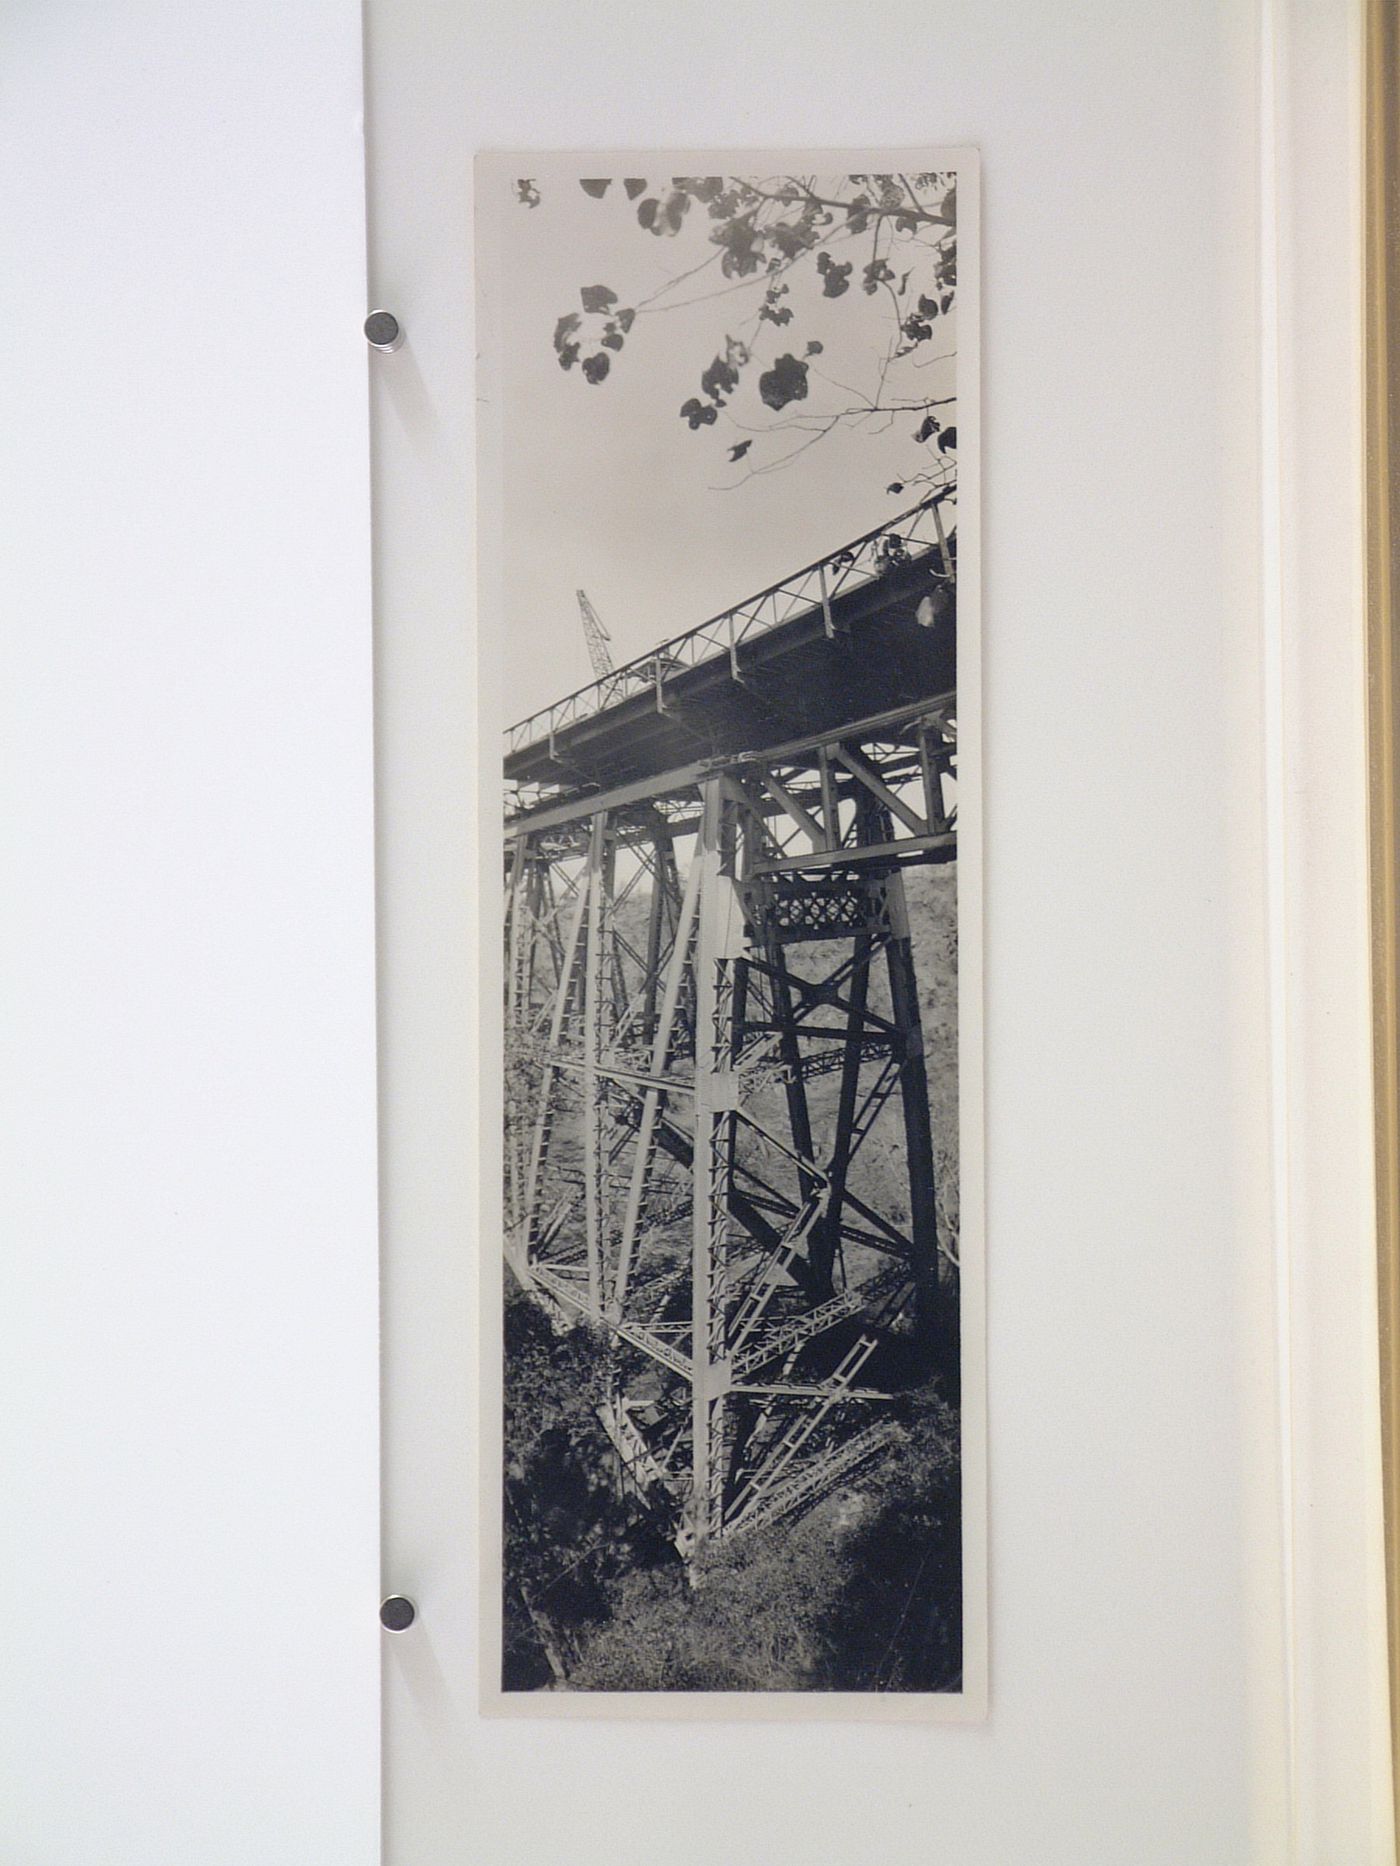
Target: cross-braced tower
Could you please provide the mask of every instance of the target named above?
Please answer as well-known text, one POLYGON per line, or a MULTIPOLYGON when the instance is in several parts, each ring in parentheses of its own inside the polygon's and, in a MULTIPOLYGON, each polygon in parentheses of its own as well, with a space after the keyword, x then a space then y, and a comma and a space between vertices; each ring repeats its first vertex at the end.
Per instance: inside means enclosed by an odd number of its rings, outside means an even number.
POLYGON ((584 1317, 612 1339, 614 1377, 603 1421, 633 1485, 666 1517, 682 1554, 810 1505, 880 1454, 892 1394, 936 1375, 952 1390, 958 1373, 953 1241, 940 1237, 924 1036, 905 896, 906 868, 954 860, 956 752, 952 551, 936 500, 612 677, 605 696, 576 695, 515 731, 507 762, 517 804, 508 824, 506 1254, 517 1278, 566 1319, 584 1317))

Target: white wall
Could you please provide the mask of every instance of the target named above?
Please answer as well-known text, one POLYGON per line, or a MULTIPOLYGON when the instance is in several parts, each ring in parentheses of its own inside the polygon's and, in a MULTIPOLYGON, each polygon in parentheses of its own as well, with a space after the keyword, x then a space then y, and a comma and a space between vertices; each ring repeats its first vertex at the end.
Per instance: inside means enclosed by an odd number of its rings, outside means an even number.
POLYGON ((50 0, 6 7, 0 55, 0 326, 6 337, 0 472, 4 599, 0 629, 0 867, 5 875, 0 1213, 0 1858, 17 1866, 365 1866, 377 1856, 376 1276, 370 630, 359 13, 348 0, 184 6, 172 0, 50 0))
MULTIPOLYGON (((420 1625, 389 1648, 386 1681, 388 1861, 413 1866, 464 1856, 519 1866, 566 1858, 736 1866, 913 1866, 1243 1866, 1376 1866, 1389 1855, 1376 1705, 1364 1675, 1371 1606, 1354 1531, 1367 1499, 1362 1443, 1367 1375, 1290 1388, 1287 1411, 1335 1400, 1299 1493, 1280 1487, 1277 1337, 1303 1324, 1295 1306, 1277 1310, 1276 1250, 1302 1249, 1276 1199, 1275 1073, 1284 1051, 1269 925, 1278 690, 1265 655, 1264 372, 1262 263, 1263 15, 1246 0, 1126 8, 1114 0, 893 1, 863 15, 831 0, 673 7, 463 8, 451 0, 370 0, 371 261, 378 296, 406 309, 410 346, 376 373, 377 490, 382 496, 381 841, 386 1030, 386 1399, 389 1572, 425 1606, 420 1625), (472 949, 481 937, 473 894, 471 608, 470 158, 475 149, 913 144, 975 142, 984 161, 985 622, 992 1718, 979 1729, 484 1723, 475 1715, 471 1328, 475 1247, 495 1275, 495 1241, 474 1236, 472 949), (1348 1591, 1323 1612, 1327 1567, 1284 1574, 1285 1522, 1298 1552, 1345 1551, 1348 1591), (1291 1733, 1285 1692, 1301 1668, 1320 1683, 1291 1733), (1343 1741, 1321 1745, 1327 1691, 1348 1707, 1343 1741)), ((1271 15, 1268 31, 1301 43, 1297 98, 1326 98, 1306 151, 1284 132, 1314 231, 1328 230, 1330 323, 1300 322, 1327 407, 1349 394, 1354 80, 1351 0, 1271 15)), ((1314 528, 1310 575, 1339 596, 1300 617, 1320 658, 1351 653, 1350 536, 1314 528)), ((1365 1226, 1353 1155, 1330 1352, 1363 1352, 1365 1226)), ((1365 1102, 1352 1021, 1319 1088, 1365 1102)), ((1346 946, 1364 908, 1348 848, 1330 936, 1346 946)), ((1331 778, 1310 762, 1335 833, 1355 807, 1351 765, 1331 778)), ((1326 430, 1335 472, 1349 474, 1354 408, 1326 430)), ((1354 734, 1361 716, 1337 689, 1336 729, 1354 734)))
MULTIPOLYGON (((1324 681, 1328 734, 1356 724, 1336 523, 1310 535, 1267 657, 1260 492, 1259 64, 1253 8, 891 0, 868 23, 845 5, 469 9, 457 0, 373 0, 369 12, 373 293, 404 317, 409 343, 375 363, 388 1578, 423 1607, 420 1626, 389 1645, 387 1831, 389 1865, 1262 1866, 1287 1858, 1290 1809, 1302 1802, 1303 1866, 1384 1859, 1365 1676, 1365 1550, 1339 1593, 1319 1520, 1336 1527, 1362 1499, 1364 1205, 1345 1137, 1365 1115, 1354 1061, 1365 1008, 1349 987, 1290 1008, 1270 989, 1270 872, 1278 842, 1327 856, 1334 922, 1293 926, 1291 952, 1316 980, 1354 978, 1356 765, 1306 751, 1289 706, 1324 681), (470 156, 477 147, 978 142, 985 165, 989 1297, 993 1718, 980 1729, 485 1725, 474 1715, 470 156), (1274 1241, 1302 1251, 1285 1322, 1320 1302, 1288 1416, 1318 1422, 1291 1499, 1275 1483, 1274 1241), (1270 1061, 1296 1037, 1304 1075, 1335 1091, 1284 1121, 1306 1223, 1277 1234, 1270 1061), (1290 1780, 1285 1655, 1311 1680, 1290 1780), (1292 816, 1271 824, 1263 774, 1293 772, 1292 816), (1321 1743, 1329 1697, 1355 1712, 1342 1740, 1321 1743), (1296 1560, 1290 1625, 1279 1527, 1291 1524, 1296 1560)), ((375 1859, 378 1564, 368 522, 358 18, 348 0, 48 0, 11 6, 0 51, 0 324, 7 346, 0 471, 0 836, 4 837, 3 1180, 0 1180, 0 1857, 19 1866, 354 1866, 375 1859)), ((1281 116, 1346 96, 1350 0, 1306 8, 1281 116)), ((1335 144, 1301 146, 1304 213, 1345 268, 1348 172, 1335 144)), ((1282 345, 1345 327, 1350 305, 1297 290, 1282 345)), ((1309 380, 1314 407, 1338 408, 1346 335, 1309 380)))

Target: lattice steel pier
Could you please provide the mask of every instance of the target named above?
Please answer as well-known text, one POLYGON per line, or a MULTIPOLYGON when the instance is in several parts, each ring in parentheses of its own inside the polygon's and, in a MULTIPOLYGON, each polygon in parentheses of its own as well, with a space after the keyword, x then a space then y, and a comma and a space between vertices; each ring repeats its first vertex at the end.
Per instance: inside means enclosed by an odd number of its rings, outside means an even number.
POLYGON ((956 1269, 939 1227, 924 1034, 905 896, 905 868, 956 859, 955 541, 944 488, 915 510, 512 730, 507 747, 507 1260, 520 1282, 564 1318, 585 1317, 612 1341, 612 1386, 603 1421, 630 1480, 664 1518, 682 1553, 804 1508, 846 1481, 885 1447, 892 1394, 932 1378, 957 1386, 956 1269))

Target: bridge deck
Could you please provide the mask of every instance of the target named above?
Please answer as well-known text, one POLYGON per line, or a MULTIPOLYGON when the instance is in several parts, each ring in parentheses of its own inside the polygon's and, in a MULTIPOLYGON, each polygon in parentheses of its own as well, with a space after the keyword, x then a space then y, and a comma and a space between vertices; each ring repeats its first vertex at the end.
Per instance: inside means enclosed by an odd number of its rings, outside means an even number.
POLYGON ((507 736, 505 774, 525 805, 645 780, 708 757, 759 752, 804 737, 811 737, 948 692, 956 687, 955 538, 943 529, 941 494, 787 580, 511 729, 507 736))

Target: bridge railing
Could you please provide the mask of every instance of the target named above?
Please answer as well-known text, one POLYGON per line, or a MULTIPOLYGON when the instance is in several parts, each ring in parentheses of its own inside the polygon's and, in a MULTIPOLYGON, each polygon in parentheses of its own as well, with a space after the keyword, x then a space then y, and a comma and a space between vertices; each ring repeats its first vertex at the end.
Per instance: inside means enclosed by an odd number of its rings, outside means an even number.
POLYGON ((956 500, 956 480, 952 477, 915 506, 776 584, 724 611, 508 728, 504 737, 507 757, 532 745, 551 741, 555 735, 635 695, 655 692, 668 674, 727 653, 737 672, 739 647, 801 614, 822 611, 830 624, 830 604, 838 597, 868 583, 909 558, 931 549, 939 550, 950 575, 953 568, 944 504, 956 500))

